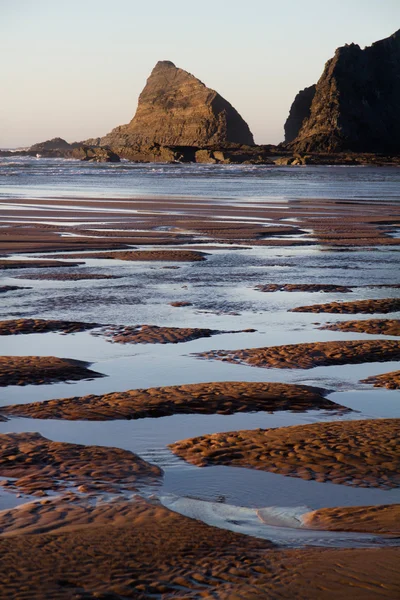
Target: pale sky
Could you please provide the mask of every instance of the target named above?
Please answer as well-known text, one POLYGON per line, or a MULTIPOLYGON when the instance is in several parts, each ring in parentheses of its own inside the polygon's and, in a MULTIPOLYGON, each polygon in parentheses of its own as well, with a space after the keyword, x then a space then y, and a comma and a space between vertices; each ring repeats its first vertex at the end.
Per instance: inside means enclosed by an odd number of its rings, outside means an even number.
POLYGON ((325 64, 338 46, 353 42, 363 47, 390 35, 400 28, 400 0, 206 0, 196 3, 183 0, 38 0, 0 0, 0 147, 26 146, 58 136, 70 142, 103 135, 116 126, 129 122, 136 109, 138 96, 157 60, 169 60, 193 74, 228 100, 248 123, 257 143, 277 143, 283 140, 283 125, 294 97, 299 90, 317 81, 325 64))

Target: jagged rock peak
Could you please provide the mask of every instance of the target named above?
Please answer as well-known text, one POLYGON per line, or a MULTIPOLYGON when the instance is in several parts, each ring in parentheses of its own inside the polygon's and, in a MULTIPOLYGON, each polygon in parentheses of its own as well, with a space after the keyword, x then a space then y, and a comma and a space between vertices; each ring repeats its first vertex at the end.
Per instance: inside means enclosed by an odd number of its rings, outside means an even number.
POLYGON ((158 61, 155 66, 152 72, 153 73, 158 70, 171 68, 176 69, 176 68, 175 64, 171 61, 165 60, 161 61, 158 61))
POLYGON ((334 56, 326 64, 322 75, 317 84, 309 115, 304 121, 296 139, 288 146, 298 152, 336 152, 343 151, 396 153, 400 151, 400 120, 399 116, 400 98, 400 29, 391 36, 362 49, 356 44, 346 45, 337 49, 334 56))
POLYGON ((116 128, 109 134, 100 140, 101 145, 107 145, 118 152, 117 148, 139 146, 152 144, 192 146, 201 146, 231 143, 254 145, 254 139, 247 124, 231 104, 191 74, 177 67, 170 61, 159 61, 152 71, 140 96, 136 113, 130 123, 116 128))

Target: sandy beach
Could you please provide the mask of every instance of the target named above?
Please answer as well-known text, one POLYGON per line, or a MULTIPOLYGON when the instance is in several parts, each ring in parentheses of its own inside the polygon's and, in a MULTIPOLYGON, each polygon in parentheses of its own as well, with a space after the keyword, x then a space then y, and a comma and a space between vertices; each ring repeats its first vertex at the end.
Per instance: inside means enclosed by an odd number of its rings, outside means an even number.
MULTIPOLYGON (((0 519, 1 577, 0 596, 26 598, 220 598, 233 599, 286 598, 337 600, 349 589, 355 599, 395 598, 400 588, 398 573, 398 402, 392 395, 398 386, 398 256, 400 213, 397 202, 344 196, 293 198, 234 195, 231 190, 213 194, 211 187, 205 195, 114 197, 82 196, 4 198, 0 201, 3 309, 0 314, 1 373, 0 426, 0 519), (365 408, 360 394, 371 399, 365 408)), ((227 173, 228 183, 234 187, 236 175, 227 173)))

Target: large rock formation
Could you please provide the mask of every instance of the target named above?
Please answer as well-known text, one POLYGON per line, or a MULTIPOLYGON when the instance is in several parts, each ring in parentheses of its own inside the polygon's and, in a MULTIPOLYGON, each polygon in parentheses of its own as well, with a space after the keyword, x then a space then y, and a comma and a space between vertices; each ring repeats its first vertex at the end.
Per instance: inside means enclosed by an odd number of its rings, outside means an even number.
POLYGON ((293 103, 290 109, 290 112, 284 126, 285 136, 285 142, 290 142, 295 139, 298 135, 303 123, 310 115, 311 106, 316 90, 316 86, 314 83, 313 85, 302 90, 297 94, 293 103))
POLYGON ((209 89, 199 80, 189 73, 177 67, 170 61, 159 61, 148 79, 145 87, 140 95, 136 114, 129 124, 117 127, 110 133, 99 140, 88 140, 89 145, 96 141, 103 146, 108 146, 118 154, 130 158, 132 150, 146 153, 148 148, 156 144, 163 146, 193 146, 202 147, 210 145, 231 143, 253 145, 254 139, 249 127, 232 105, 213 90, 209 89))
POLYGON ((120 157, 109 149, 101 147, 95 147, 82 146, 75 148, 71 151, 71 158, 80 159, 78 160, 89 162, 120 162, 120 157))
POLYGON ((400 30, 391 36, 362 49, 354 43, 337 49, 333 58, 328 61, 321 77, 317 84, 315 94, 311 105, 310 116, 304 121, 297 137, 288 147, 298 152, 337 152, 344 151, 367 152, 400 152, 400 147, 400 30))
POLYGON ((57 151, 66 151, 71 150, 73 146, 60 137, 57 137, 43 142, 37 143, 30 147, 29 151, 32 152, 43 153, 57 151))
POLYGON ((120 162, 120 157, 109 149, 97 146, 91 147, 78 142, 70 144, 61 138, 57 137, 46 141, 35 144, 25 152, 19 153, 24 155, 37 156, 48 158, 75 158, 83 161, 96 162, 120 162))

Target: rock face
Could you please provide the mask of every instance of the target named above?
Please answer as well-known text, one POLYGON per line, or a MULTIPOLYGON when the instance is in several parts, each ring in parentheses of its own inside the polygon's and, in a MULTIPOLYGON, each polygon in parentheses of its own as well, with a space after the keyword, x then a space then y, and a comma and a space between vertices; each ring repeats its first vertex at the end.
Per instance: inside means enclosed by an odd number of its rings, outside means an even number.
POLYGON ((64 151, 71 150, 72 145, 67 142, 63 138, 57 137, 50 140, 35 144, 28 149, 32 152, 43 153, 41 152, 60 151, 64 151))
POLYGON ((284 125, 285 137, 285 142, 290 142, 295 139, 298 135, 303 123, 310 115, 311 105, 315 95, 316 86, 315 84, 302 90, 297 94, 290 110, 289 116, 284 125))
POLYGON ((35 144, 25 153, 32 156, 39 155, 46 158, 73 158, 90 162, 120 162, 120 157, 109 149, 101 147, 97 145, 93 147, 77 142, 70 144, 61 138, 58 137, 51 140, 35 144))
POLYGON ((120 157, 116 154, 110 150, 105 148, 99 147, 94 147, 82 146, 72 150, 71 157, 78 159, 82 161, 93 162, 120 162, 120 157))
POLYGON ((170 61, 160 61, 155 66, 139 98, 138 106, 135 116, 129 124, 117 127, 110 133, 98 141, 100 145, 109 147, 118 154, 129 158, 129 149, 135 149, 143 152, 147 148, 157 144, 161 146, 194 146, 201 147, 214 144, 224 144, 231 143, 253 145, 254 139, 247 124, 233 107, 215 91, 208 88, 199 80, 189 73, 177 67, 170 61))
POLYGON ((333 58, 326 63, 323 73, 317 84, 310 111, 310 116, 304 121, 297 138, 288 146, 298 152, 340 152, 344 151, 365 152, 400 152, 400 120, 399 116, 400 98, 400 30, 391 36, 362 49, 354 43, 337 49, 333 58))

